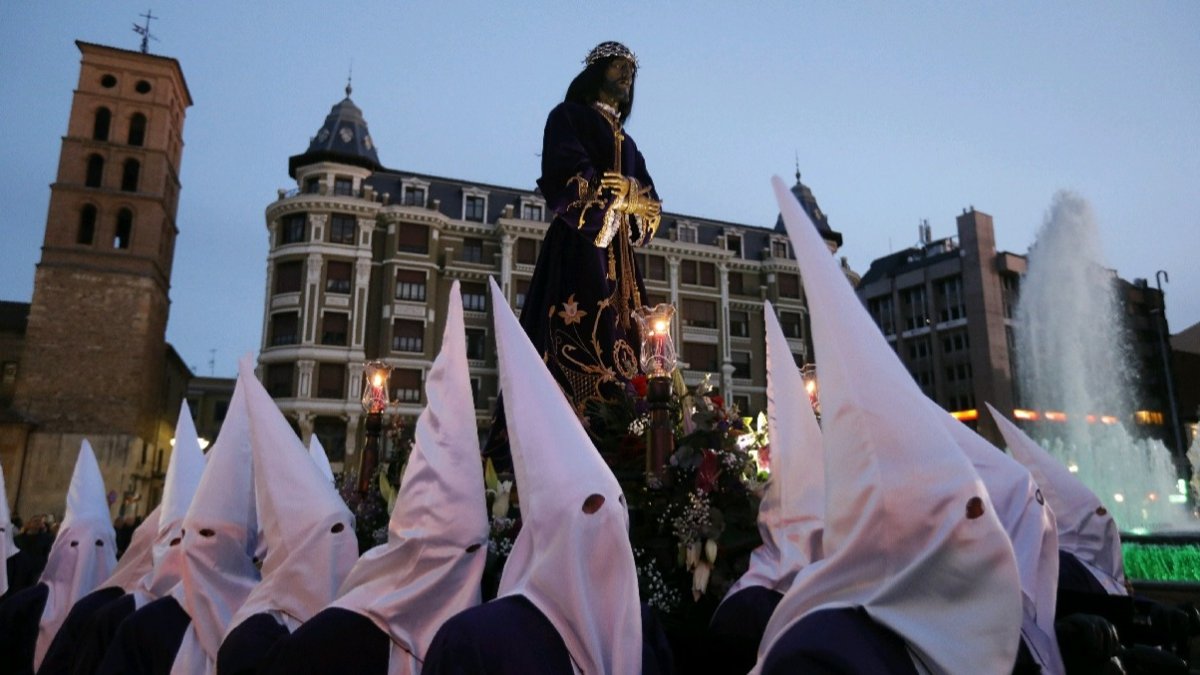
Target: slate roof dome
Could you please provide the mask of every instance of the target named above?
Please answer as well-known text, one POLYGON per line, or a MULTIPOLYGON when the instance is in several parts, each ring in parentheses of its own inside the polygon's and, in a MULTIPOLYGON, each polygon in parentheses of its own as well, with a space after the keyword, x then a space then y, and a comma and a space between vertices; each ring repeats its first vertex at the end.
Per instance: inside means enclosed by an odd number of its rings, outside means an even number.
POLYGON ((362 167, 375 171, 382 168, 372 139, 361 111, 350 98, 351 86, 347 84, 345 98, 333 106, 321 127, 312 138, 306 152, 289 158, 289 175, 294 178, 298 167, 322 161, 330 161, 362 167))
MULTIPOLYGON (((810 188, 801 182, 798 168, 796 174, 796 184, 791 188, 791 192, 797 199, 815 225, 818 232, 826 241, 834 241, 840 248, 843 243, 843 235, 839 232, 832 230, 828 222, 827 216, 820 209, 810 188)), ((774 228, 776 232, 785 233, 786 231, 781 215, 779 215, 774 228)))

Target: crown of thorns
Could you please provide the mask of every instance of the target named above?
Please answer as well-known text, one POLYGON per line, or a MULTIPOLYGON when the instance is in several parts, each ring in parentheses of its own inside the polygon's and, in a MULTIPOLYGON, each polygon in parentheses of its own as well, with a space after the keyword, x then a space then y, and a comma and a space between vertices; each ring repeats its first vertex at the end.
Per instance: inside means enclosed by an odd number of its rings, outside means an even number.
POLYGON ((589 52, 583 63, 589 66, 602 59, 610 57, 622 57, 627 59, 633 63, 635 70, 638 66, 637 56, 627 46, 615 41, 607 41, 599 44, 589 52))

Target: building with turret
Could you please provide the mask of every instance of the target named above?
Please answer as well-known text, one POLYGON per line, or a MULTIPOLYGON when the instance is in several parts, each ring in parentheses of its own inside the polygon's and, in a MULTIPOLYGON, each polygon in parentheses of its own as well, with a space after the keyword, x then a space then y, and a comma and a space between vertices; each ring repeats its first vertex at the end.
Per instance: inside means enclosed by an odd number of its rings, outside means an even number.
MULTIPOLYGON (((521 310, 543 237, 553 216, 537 189, 508 187, 383 167, 361 110, 352 102, 348 86, 345 98, 333 106, 304 152, 288 159, 292 183, 265 210, 270 243, 259 368, 263 382, 306 441, 315 432, 335 463, 354 451, 363 413, 359 401, 363 361, 380 359, 394 366, 390 390, 400 416, 415 417, 424 405, 424 379, 439 349, 449 286, 458 280, 463 296, 476 423, 484 431, 496 399, 498 385, 487 279, 494 276, 514 309, 521 310)), ((781 221, 771 228, 666 212, 655 240, 638 253, 650 303, 671 302, 678 310, 674 335, 686 379, 696 383, 706 374, 744 411, 765 410, 764 299, 774 303, 798 364, 813 361, 806 307, 797 266, 781 221)), ((797 173, 795 192, 834 253, 843 242, 797 173)))

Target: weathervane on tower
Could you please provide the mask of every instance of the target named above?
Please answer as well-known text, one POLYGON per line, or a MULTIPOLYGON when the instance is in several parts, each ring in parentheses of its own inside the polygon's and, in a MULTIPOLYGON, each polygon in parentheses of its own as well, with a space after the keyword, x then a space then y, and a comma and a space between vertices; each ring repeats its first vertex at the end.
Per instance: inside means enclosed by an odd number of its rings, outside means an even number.
POLYGON ((146 19, 145 25, 142 26, 135 23, 132 30, 142 36, 140 50, 143 54, 148 53, 149 43, 151 39, 158 41, 158 38, 151 34, 149 25, 151 20, 160 17, 154 17, 148 8, 147 13, 138 16, 146 19))

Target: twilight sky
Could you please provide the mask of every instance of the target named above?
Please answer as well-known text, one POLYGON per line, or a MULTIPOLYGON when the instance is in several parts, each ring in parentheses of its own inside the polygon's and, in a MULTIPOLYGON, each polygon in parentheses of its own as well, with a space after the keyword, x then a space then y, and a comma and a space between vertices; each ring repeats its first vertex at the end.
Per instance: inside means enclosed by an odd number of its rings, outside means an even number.
POLYGON ((286 159, 304 150, 353 72, 353 100, 362 109, 384 166, 526 189, 535 185, 544 115, 561 98, 589 48, 606 39, 625 41, 642 61, 629 131, 637 140, 668 211, 769 227, 777 216, 768 178, 777 173, 791 181, 797 154, 803 179, 846 242, 842 252, 860 273, 878 256, 916 243, 918 222, 927 217, 937 238, 955 234, 954 217, 969 205, 994 216, 999 248, 1024 254, 1058 189, 1072 189, 1092 203, 1107 264, 1128 280, 1166 270, 1168 319, 1175 333, 1200 319, 1200 2, 699 2, 586 3, 410 2, 55 1, 0 3, 0 108, 7 132, 0 136, 0 300, 30 301, 52 183, 80 62, 74 39, 136 50, 140 41, 130 27, 149 6, 154 14, 152 52, 179 59, 195 102, 187 114, 169 339, 197 373, 234 376, 239 354, 260 348, 267 242, 264 209, 289 182, 286 159))

